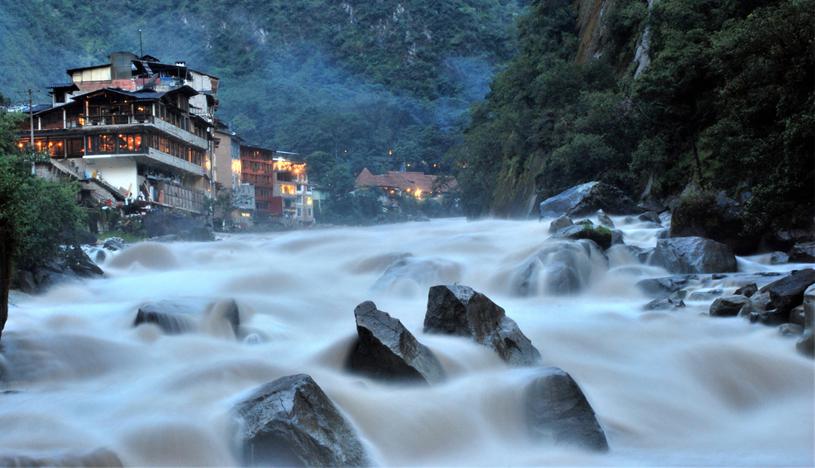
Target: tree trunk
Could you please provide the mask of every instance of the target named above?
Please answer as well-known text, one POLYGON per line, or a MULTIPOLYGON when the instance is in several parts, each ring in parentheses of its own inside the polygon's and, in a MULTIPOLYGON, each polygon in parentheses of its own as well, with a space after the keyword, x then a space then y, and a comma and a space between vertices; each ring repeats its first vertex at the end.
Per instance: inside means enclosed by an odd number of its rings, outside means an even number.
POLYGON ((0 226, 0 339, 8 317, 8 302, 11 279, 12 261, 11 262, 12 252, 12 245, 10 233, 4 226, 0 226))

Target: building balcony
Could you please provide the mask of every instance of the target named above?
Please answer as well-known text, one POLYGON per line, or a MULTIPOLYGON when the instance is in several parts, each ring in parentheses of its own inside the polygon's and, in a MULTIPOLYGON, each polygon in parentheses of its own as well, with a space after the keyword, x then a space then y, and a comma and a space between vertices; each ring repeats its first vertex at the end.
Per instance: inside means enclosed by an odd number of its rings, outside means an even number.
POLYGON ((90 154, 83 156, 83 159, 95 161, 101 161, 111 159, 126 159, 134 161, 138 164, 142 164, 176 172, 182 172, 200 177, 206 174, 206 170, 202 167, 182 159, 163 152, 154 148, 146 148, 146 151, 139 153, 98 154, 90 154))
POLYGON ((66 129, 85 128, 104 128, 113 131, 123 131, 131 129, 134 126, 155 128, 183 141, 204 150, 208 149, 208 140, 147 113, 130 114, 80 115, 75 119, 66 120, 66 129))

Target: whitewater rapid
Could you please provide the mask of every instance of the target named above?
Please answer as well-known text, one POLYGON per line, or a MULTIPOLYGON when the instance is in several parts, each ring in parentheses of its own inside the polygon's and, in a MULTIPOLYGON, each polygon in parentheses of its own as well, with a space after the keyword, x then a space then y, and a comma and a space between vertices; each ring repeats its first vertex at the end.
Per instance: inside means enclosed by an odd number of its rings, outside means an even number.
MULTIPOLYGON (((453 219, 372 227, 319 229, 281 233, 229 235, 209 243, 138 243, 102 262, 105 278, 60 285, 37 297, 14 293, 0 362, 7 375, 0 398, 0 453, 38 455, 109 448, 128 465, 235 465, 229 409, 256 386, 288 374, 309 373, 353 424, 377 465, 507 466, 511 465, 813 465, 814 362, 796 354, 794 342, 774 329, 735 318, 711 318, 704 315, 712 299, 686 300, 686 309, 645 312, 642 307, 650 300, 634 286, 639 279, 667 274, 657 268, 641 266, 632 256, 612 255, 610 269, 593 263, 587 288, 577 295, 559 296, 540 288, 523 297, 514 286, 519 273, 548 237, 548 222, 453 219), (454 282, 469 285, 499 303, 542 353, 544 364, 565 369, 580 384, 607 435, 610 452, 598 454, 528 439, 523 422, 522 389, 535 375, 535 369, 510 368, 489 349, 462 338, 421 333, 429 285, 454 282), (436 386, 393 386, 345 372, 342 366, 355 334, 353 307, 367 299, 397 318, 438 356, 449 378, 436 386), (182 335, 164 335, 156 326, 131 326, 140 303, 167 299, 205 303, 224 298, 236 298, 248 339, 239 340, 216 327, 182 335)), ((655 246, 657 227, 614 218, 629 245, 655 246)), ((792 267, 769 266, 763 257, 739 259, 740 269, 755 271, 792 267)))

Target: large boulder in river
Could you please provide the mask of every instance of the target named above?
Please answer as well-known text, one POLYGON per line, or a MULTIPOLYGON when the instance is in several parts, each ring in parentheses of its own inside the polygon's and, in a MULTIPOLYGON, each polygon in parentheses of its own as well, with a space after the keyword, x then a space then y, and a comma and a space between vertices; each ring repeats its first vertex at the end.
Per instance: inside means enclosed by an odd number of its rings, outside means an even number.
POLYGON ((356 307, 354 311, 356 322, 358 337, 347 360, 346 366, 349 370, 382 379, 401 381, 417 381, 427 383, 434 383, 443 380, 445 374, 440 363, 430 349, 418 342, 414 336, 396 319, 391 317, 388 313, 378 310, 374 302, 366 301, 356 307))
POLYGON ((239 425, 238 430, 239 453, 242 465, 259 466, 360 466, 370 464, 361 443, 352 427, 322 390, 309 375, 298 374, 281 378, 257 388, 251 395, 236 405, 233 412, 239 425))
POLYGON ((810 263, 815 263, 815 242, 805 242, 803 243, 795 244, 789 252, 789 261, 793 262, 810 263))
POLYGON ((539 208, 541 217, 550 218, 566 215, 570 216, 587 215, 602 209, 605 213, 618 214, 630 214, 636 212, 636 204, 620 189, 605 183, 594 181, 573 187, 541 202, 539 208))
POLYGON ((751 302, 748 297, 740 295, 730 295, 716 298, 711 305, 709 311, 709 316, 720 317, 732 317, 736 316, 746 307, 750 307, 751 302))
POLYGON ((792 273, 761 288, 759 292, 769 294, 770 300, 770 304, 768 308, 775 309, 778 313, 788 316, 790 311, 795 307, 803 303, 804 297, 804 293, 810 285, 815 284, 815 269, 806 269, 791 272, 792 273))
POLYGON ((552 440, 557 443, 576 445, 598 451, 608 451, 608 444, 603 430, 596 418, 594 411, 578 385, 569 374, 558 368, 546 368, 541 370, 541 375, 527 385, 524 393, 525 415, 528 429, 535 438, 552 440))
POLYGON ((670 237, 681 237, 696 236, 711 239, 725 244, 731 247, 736 253, 743 254, 751 253, 759 243, 759 239, 746 233, 743 211, 739 203, 722 193, 714 193, 701 190, 695 187, 689 187, 681 197, 672 214, 670 237))
POLYGON ((478 343, 493 348, 506 363, 519 366, 540 364, 541 355, 512 319, 506 316, 504 309, 497 305, 486 296, 466 286, 456 285, 439 285, 430 288, 426 315, 424 321, 424 332, 429 333, 437 333, 453 335, 468 336, 478 343))
POLYGON ((651 264, 663 267, 670 272, 680 274, 733 272, 737 270, 737 262, 732 250, 726 245, 712 240, 699 237, 678 237, 659 240, 650 260, 651 264))

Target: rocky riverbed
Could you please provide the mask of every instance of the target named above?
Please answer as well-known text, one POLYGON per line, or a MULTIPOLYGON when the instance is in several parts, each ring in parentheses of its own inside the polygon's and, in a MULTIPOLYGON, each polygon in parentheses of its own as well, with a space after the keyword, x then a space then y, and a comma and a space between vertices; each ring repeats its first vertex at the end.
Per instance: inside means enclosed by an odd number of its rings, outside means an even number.
POLYGON ((537 222, 444 220, 373 227, 231 236, 207 243, 142 243, 89 252, 105 272, 104 277, 60 282, 39 295, 15 293, 2 346, 1 425, 15 429, 0 432, 0 459, 4 464, 61 463, 225 465, 279 463, 362 465, 812 465, 815 367, 802 342, 811 331, 812 289, 808 284, 811 264, 791 263, 770 254, 736 258, 726 245, 696 237, 666 238, 671 219, 651 212, 609 216, 595 210, 537 222))

